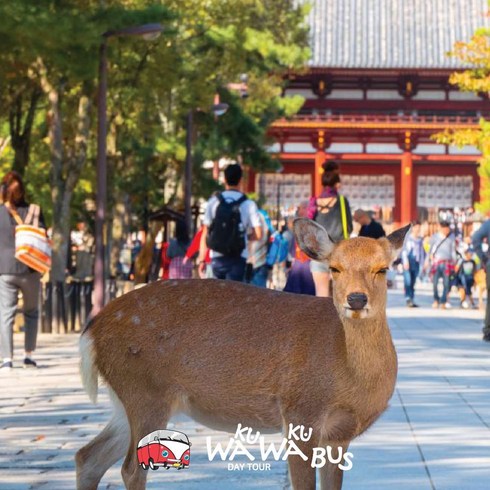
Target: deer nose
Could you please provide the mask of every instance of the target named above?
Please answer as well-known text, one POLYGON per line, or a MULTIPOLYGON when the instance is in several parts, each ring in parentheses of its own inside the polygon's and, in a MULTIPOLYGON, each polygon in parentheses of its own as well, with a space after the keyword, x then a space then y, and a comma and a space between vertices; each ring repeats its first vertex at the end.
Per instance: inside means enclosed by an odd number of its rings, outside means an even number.
POLYGON ((366 305, 368 301, 366 294, 362 293, 354 292, 356 293, 352 293, 347 296, 347 301, 351 309, 355 310, 359 310, 363 309, 366 305))

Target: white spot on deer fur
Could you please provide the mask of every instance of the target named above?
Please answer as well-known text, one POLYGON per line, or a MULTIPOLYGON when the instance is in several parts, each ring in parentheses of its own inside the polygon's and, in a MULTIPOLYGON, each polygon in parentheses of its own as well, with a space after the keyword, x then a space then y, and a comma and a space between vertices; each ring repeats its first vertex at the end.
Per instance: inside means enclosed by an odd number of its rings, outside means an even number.
POLYGON ((117 320, 121 320, 123 317, 123 312, 119 310, 117 312, 116 310, 115 317, 117 320))
POLYGON ((133 315, 132 318, 132 323, 136 325, 137 325, 141 324, 141 320, 139 316, 135 315, 133 315))

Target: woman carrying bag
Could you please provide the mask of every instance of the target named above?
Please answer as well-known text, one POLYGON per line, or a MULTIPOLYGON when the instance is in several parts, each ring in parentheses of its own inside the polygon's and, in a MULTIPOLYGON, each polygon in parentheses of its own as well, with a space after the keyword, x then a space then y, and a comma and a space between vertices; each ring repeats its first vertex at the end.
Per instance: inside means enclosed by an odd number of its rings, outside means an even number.
MULTIPOLYGON (((326 230, 330 237, 334 242, 338 242, 344 239, 348 239, 353 230, 352 217, 348 200, 337 191, 340 187, 339 165, 335 162, 328 162, 323 165, 322 184, 323 188, 319 196, 310 198, 308 210, 308 218, 313 219, 326 230)), ((316 296, 323 297, 327 297, 331 296, 330 285, 330 271, 329 266, 325 261, 321 262, 312 260, 310 266, 316 290, 316 296)))
POLYGON ((9 372, 13 365, 13 329, 17 306, 18 292, 22 290, 23 302, 23 311, 25 322, 25 355, 23 364, 25 368, 37 367, 36 362, 31 358, 36 346, 39 310, 38 305, 40 287, 41 271, 46 271, 50 265, 50 249, 46 237, 44 221, 39 206, 29 205, 25 199, 25 188, 21 177, 17 172, 11 171, 2 179, 0 191, 0 252, 0 353, 2 360, 0 367, 0 372, 9 372), (35 248, 40 241, 41 249, 35 248))

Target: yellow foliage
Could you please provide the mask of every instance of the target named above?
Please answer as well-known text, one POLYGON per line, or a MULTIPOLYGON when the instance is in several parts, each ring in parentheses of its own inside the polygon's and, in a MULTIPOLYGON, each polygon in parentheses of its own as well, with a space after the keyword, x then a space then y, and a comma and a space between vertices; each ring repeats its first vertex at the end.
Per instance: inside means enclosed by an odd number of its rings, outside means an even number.
MULTIPOLYGON (((472 92, 490 94, 490 32, 486 30, 481 30, 474 35, 469 42, 456 42, 452 51, 448 54, 457 58, 466 66, 470 66, 473 68, 453 73, 449 80, 451 84, 457 85, 460 90, 472 92)), ((477 147, 482 153, 479 163, 479 175, 484 179, 490 179, 490 122, 480 118, 478 129, 453 130, 448 129, 432 137, 439 143, 461 147, 468 145, 477 147)), ((479 203, 476 203, 476 208, 483 213, 490 211, 490 187, 482 186, 479 203)))

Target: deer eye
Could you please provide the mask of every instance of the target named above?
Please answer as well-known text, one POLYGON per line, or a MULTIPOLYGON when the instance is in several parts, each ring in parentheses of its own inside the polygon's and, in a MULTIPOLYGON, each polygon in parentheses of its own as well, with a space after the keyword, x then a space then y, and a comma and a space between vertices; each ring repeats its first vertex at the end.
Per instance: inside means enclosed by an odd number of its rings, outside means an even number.
POLYGON ((388 268, 383 268, 381 269, 377 271, 376 270, 376 274, 381 274, 383 275, 387 273, 388 272, 388 268))
POLYGON ((330 267, 330 272, 335 273, 340 273, 340 270, 334 267, 330 267))

